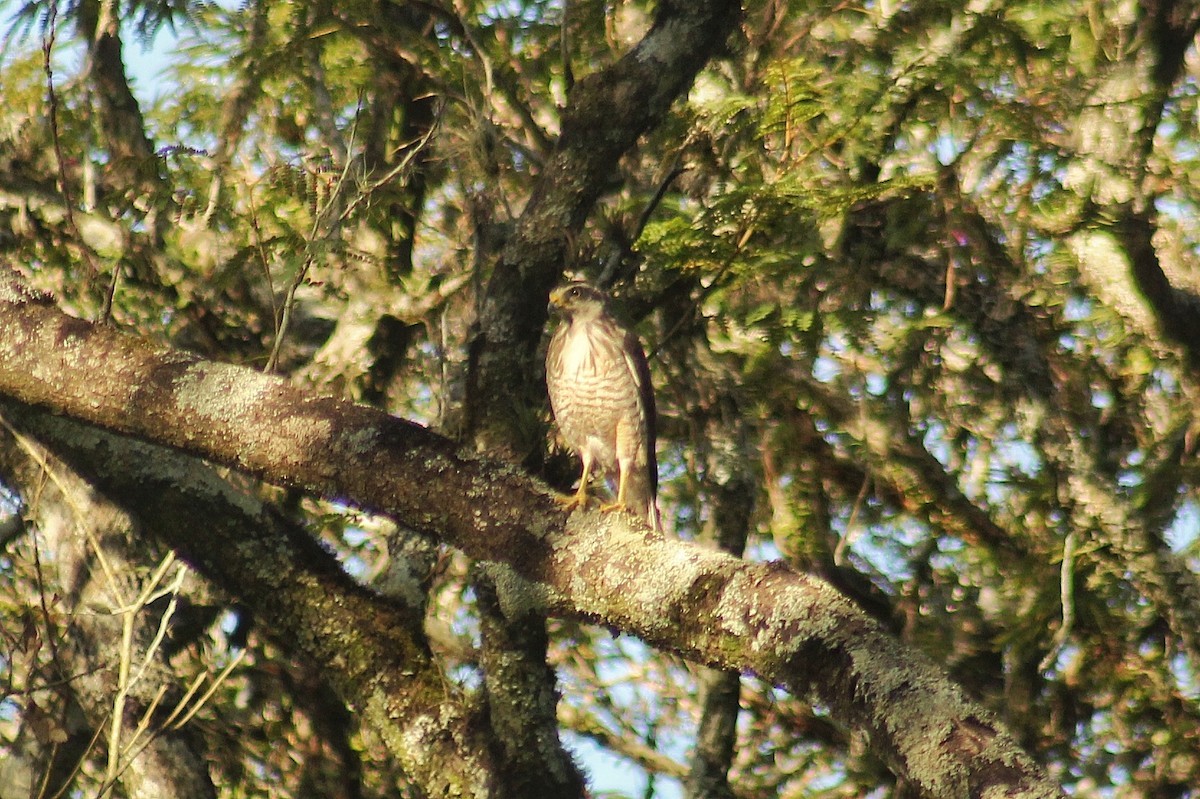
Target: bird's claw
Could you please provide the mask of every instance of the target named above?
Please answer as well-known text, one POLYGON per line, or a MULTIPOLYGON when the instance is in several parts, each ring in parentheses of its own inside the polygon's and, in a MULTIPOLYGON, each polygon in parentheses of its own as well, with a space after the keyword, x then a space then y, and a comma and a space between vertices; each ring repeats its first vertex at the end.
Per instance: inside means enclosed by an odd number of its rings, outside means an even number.
POLYGON ((556 503, 564 509, 569 511, 585 507, 587 502, 586 497, 581 501, 577 496, 573 495, 566 496, 564 495, 559 495, 554 498, 556 503))
POLYGON ((581 485, 580 489, 568 496, 559 495, 555 497, 555 501, 566 510, 571 511, 578 509, 586 509, 589 498, 585 486, 581 485))

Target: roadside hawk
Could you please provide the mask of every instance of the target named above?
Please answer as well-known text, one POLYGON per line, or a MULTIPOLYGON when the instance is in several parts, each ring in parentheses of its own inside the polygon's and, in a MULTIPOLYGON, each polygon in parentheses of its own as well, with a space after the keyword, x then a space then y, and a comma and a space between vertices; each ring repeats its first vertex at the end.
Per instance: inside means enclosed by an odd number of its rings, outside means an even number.
POLYGON ((563 503, 572 508, 586 506, 588 485, 594 470, 617 479, 616 500, 601 510, 624 509, 645 517, 652 529, 660 529, 656 502, 657 470, 655 447, 655 404, 647 359, 634 332, 620 324, 609 311, 607 294, 585 283, 573 282, 554 289, 550 295, 550 311, 562 317, 548 347, 546 365, 547 386, 555 420, 568 446, 580 455, 583 470, 576 493, 563 503))

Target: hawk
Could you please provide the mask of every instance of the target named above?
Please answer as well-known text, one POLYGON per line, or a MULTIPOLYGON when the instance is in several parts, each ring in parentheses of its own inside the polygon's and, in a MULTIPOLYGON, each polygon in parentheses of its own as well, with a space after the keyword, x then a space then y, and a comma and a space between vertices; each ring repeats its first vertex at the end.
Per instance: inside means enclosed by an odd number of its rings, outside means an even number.
POLYGON ((563 317, 550 342, 546 362, 547 385, 555 421, 569 447, 580 455, 583 470, 576 494, 563 503, 572 508, 586 505, 589 480, 594 470, 617 479, 616 501, 601 510, 624 509, 645 517, 652 529, 660 529, 656 503, 657 473, 655 446, 655 404, 647 359, 634 332, 620 324, 609 312, 607 294, 585 283, 575 282, 554 289, 550 295, 549 310, 563 317))

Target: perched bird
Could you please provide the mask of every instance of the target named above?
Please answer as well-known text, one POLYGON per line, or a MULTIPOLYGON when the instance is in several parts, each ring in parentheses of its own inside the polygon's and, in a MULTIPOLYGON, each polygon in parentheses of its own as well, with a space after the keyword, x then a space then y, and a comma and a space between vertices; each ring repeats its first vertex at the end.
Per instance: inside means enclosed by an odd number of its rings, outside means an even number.
POLYGON ((601 510, 624 509, 645 517, 652 529, 659 529, 655 440, 655 404, 647 359, 634 332, 621 325, 609 312, 607 294, 585 283, 573 282, 554 289, 550 295, 550 311, 563 317, 548 346, 546 365, 547 385, 555 420, 568 446, 580 455, 583 470, 576 494, 564 503, 573 508, 586 505, 589 480, 594 470, 617 478, 616 500, 601 510))

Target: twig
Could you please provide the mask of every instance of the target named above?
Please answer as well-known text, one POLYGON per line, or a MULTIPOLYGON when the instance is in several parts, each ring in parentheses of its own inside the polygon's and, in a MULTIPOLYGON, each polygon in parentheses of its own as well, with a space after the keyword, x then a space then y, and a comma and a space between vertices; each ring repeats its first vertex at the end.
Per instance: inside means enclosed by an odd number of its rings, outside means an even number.
MULTIPOLYGON (((141 719, 133 740, 126 749, 127 756, 117 775, 118 779, 133 763, 158 737, 165 730, 177 730, 186 724, 207 702, 236 666, 240 664, 246 655, 247 650, 242 649, 213 681, 208 690, 194 703, 189 706, 190 699, 207 678, 205 674, 198 675, 188 690, 158 729, 137 743, 136 752, 133 748, 138 736, 148 728, 152 710, 156 708, 165 692, 165 686, 160 690, 151 705, 151 709, 141 719), (185 709, 183 717, 175 721, 185 709)), ((107 785, 101 790, 101 795, 113 786, 107 785)))
MULTIPOLYGON (((117 692, 114 698, 108 748, 109 757, 105 773, 104 784, 110 786, 115 783, 121 770, 121 754, 136 742, 137 733, 123 748, 121 742, 125 705, 130 689, 143 677, 163 638, 176 605, 173 597, 161 620, 155 638, 147 650, 136 674, 131 679, 130 672, 132 660, 134 627, 137 615, 157 591, 158 587, 166 573, 175 560, 173 552, 169 552, 164 558, 134 602, 115 611, 122 616, 122 629, 117 692)), ((188 571, 184 566, 172 582, 172 588, 177 591, 188 571)))
POLYGON ((188 723, 191 719, 209 700, 218 688, 222 685, 229 675, 242 661, 246 657, 247 649, 242 649, 218 675, 213 681, 206 692, 198 699, 178 721, 170 725, 172 729, 177 729, 188 723))
POLYGON ((869 474, 864 477, 848 520, 844 534, 840 537, 834 551, 833 557, 835 565, 842 566, 845 562, 845 552, 857 537, 855 530, 856 524, 862 505, 866 498, 871 480, 869 474))
MULTIPOLYGON (((321 236, 330 235, 349 218, 351 214, 379 188, 389 182, 409 166, 418 153, 422 151, 431 139, 438 126, 435 122, 405 155, 401 162, 360 192, 350 201, 327 231, 322 233, 325 221, 348 181, 353 159, 348 159, 328 198, 316 212, 306 247, 306 256, 302 266, 289 286, 285 296, 273 345, 264 371, 270 373, 277 368, 282 346, 291 322, 296 292, 303 283, 314 262, 313 243, 321 236)), ((353 149, 353 130, 349 149, 353 149)))
POLYGON ((1060 599, 1062 607, 1062 622, 1053 639, 1051 648, 1039 664, 1039 670, 1044 671, 1048 669, 1054 664, 1065 645, 1073 626, 1075 614, 1073 594, 1074 572, 1074 563, 1077 541, 1076 533, 1073 529, 1067 535, 1064 543, 1062 564, 1060 570, 1060 599))
POLYGON ((624 258, 630 251, 631 244, 637 242, 640 238, 655 211, 667 192, 672 183, 688 169, 679 165, 680 157, 678 154, 672 167, 642 211, 632 233, 621 246, 615 247, 613 252, 597 280, 596 284, 601 287, 606 287, 615 281, 617 269, 624 258))
POLYGON ((425 149, 440 124, 441 114, 441 107, 435 116, 436 120, 415 144, 405 155, 402 161, 353 198, 339 217, 338 222, 343 222, 367 199, 379 188, 389 182, 410 165, 418 153, 425 149))

